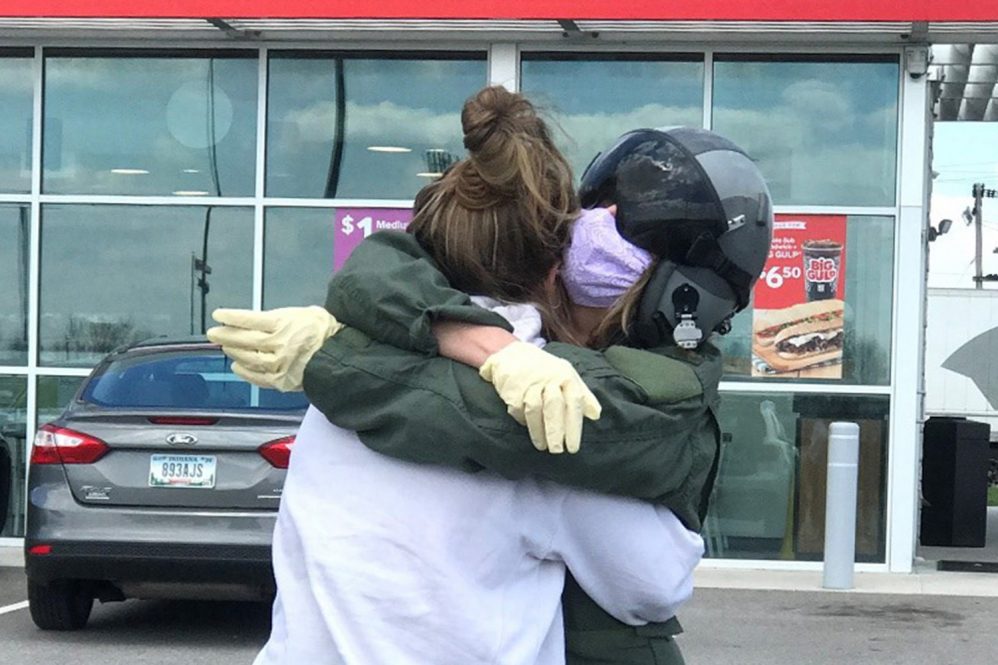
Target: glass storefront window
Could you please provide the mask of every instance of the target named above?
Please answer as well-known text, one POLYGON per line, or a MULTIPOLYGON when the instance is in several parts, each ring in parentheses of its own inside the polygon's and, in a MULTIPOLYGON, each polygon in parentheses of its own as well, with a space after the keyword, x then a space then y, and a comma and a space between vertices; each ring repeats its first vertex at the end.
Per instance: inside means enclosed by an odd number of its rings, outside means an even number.
POLYGON ((464 101, 487 83, 487 65, 483 54, 408 54, 377 57, 309 52, 271 53, 269 69, 266 194, 275 197, 409 199, 452 161, 464 156, 460 112, 464 101))
POLYGON ((26 444, 26 426, 27 382, 24 376, 0 376, 0 537, 22 537, 24 533, 24 509, 26 457, 28 448, 26 444))
POLYGON ((889 385, 892 324, 894 245, 894 217, 850 215, 846 217, 844 313, 841 369, 836 372, 842 379, 830 379, 824 376, 811 376, 806 371, 797 376, 790 374, 753 378, 753 362, 759 360, 753 356, 753 317, 755 313, 752 306, 735 316, 732 322, 732 330, 728 335, 715 337, 715 341, 725 354, 726 380, 789 381, 829 381, 867 385, 889 385))
POLYGON ((521 61, 521 87, 525 94, 552 117, 558 145, 569 160, 578 179, 597 153, 605 149, 624 132, 639 128, 683 125, 701 127, 703 123, 703 82, 704 68, 702 56, 648 56, 632 54, 611 55, 526 53, 521 61))
POLYGON ((740 145, 758 163, 767 179, 776 205, 892 206, 895 202, 899 68, 896 58, 884 59, 837 58, 833 56, 767 58, 754 55, 716 55, 714 64, 713 129, 740 145))
POLYGON ((67 205, 42 206, 40 302, 40 361, 43 365, 90 366, 118 345, 154 336, 185 336, 202 332, 213 324, 210 315, 215 307, 250 307, 252 303, 253 210, 238 207, 67 205))
MULTIPOLYGON (((216 307, 251 307, 253 290, 254 210, 249 206, 208 206, 196 196, 255 197, 258 120, 266 121, 265 195, 272 198, 409 199, 451 162, 464 156, 460 118, 462 103, 489 81, 486 52, 268 51, 267 118, 257 119, 261 57, 259 50, 56 49, 44 50, 42 161, 32 165, 32 126, 36 77, 34 50, 0 48, 0 194, 9 195, 0 210, 0 332, 0 364, 10 373, 0 378, 0 537, 23 537, 27 422, 42 424, 60 415, 84 377, 46 376, 59 367, 88 367, 119 345, 154 336, 179 338, 201 334, 216 307), (41 170, 44 194, 192 197, 158 206, 140 198, 130 205, 45 202, 41 207, 39 264, 30 265, 31 207, 27 202, 33 167, 41 170), (28 363, 29 278, 38 269, 38 364, 28 363), (28 382, 37 381, 37 412, 26 413, 28 382)), ((731 388, 721 396, 722 456, 703 536, 713 558, 816 561, 822 558, 828 424, 839 419, 859 423, 861 431, 857 557, 864 562, 885 561, 887 464, 890 396, 859 391, 889 392, 891 370, 895 227, 894 216, 845 215, 844 326, 841 377, 761 375, 753 356, 753 308, 735 317, 731 334, 720 338, 731 388), (850 394, 823 394, 822 383, 842 384, 850 394)), ((760 164, 778 206, 892 207, 896 204, 899 62, 892 56, 714 55, 712 129, 736 141, 760 164)), ((556 140, 579 177, 592 158, 625 131, 640 127, 703 126, 705 66, 702 54, 527 52, 520 59, 520 87, 550 121, 556 140)), ((301 207, 290 201, 263 201, 263 308, 322 304, 334 264, 337 214, 371 202, 336 202, 337 208, 301 207)))
POLYGON ((265 218, 264 274, 263 304, 266 309, 289 306, 299 306, 312 304, 321 305, 325 303, 326 286, 333 272, 334 226, 335 210, 330 208, 267 208, 265 218))
POLYGON ((56 419, 68 405, 85 379, 85 377, 67 376, 56 377, 48 376, 43 376, 37 378, 37 394, 38 409, 36 424, 40 426, 56 419))
POLYGON ((30 206, 26 204, 0 204, 0 281, 6 288, 0 289, 0 365, 21 365, 27 363, 27 344, 28 334, 27 325, 30 225, 30 206))
POLYGON ((0 89, 0 131, 0 193, 29 193, 31 186, 33 95, 33 62, 30 51, 6 50, 0 48, 0 80, 4 81, 0 89))
POLYGON ((852 421, 860 425, 860 453, 858 482, 857 561, 882 563, 885 559, 886 479, 889 420, 889 397, 885 395, 831 395, 792 393, 723 393, 719 417, 722 434, 722 450, 716 483, 704 532, 709 557, 722 558, 820 560, 823 554, 828 428, 833 421, 852 421))
POLYGON ((43 192, 54 194, 174 195, 181 196, 253 196, 254 190, 258 72, 256 52, 191 52, 157 55, 146 52, 62 52, 49 50, 45 62, 43 153, 43 192))

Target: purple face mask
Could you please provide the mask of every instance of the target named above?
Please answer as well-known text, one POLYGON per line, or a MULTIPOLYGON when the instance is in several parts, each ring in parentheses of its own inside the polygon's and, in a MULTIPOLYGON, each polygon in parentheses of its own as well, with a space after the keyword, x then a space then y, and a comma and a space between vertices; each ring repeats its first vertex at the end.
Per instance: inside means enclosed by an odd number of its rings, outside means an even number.
POLYGON ((589 307, 608 308, 632 286, 654 259, 651 254, 627 241, 619 234, 613 215, 606 208, 595 208, 590 210, 584 210, 572 227, 571 244, 565 252, 561 275, 570 298, 575 304, 589 307))

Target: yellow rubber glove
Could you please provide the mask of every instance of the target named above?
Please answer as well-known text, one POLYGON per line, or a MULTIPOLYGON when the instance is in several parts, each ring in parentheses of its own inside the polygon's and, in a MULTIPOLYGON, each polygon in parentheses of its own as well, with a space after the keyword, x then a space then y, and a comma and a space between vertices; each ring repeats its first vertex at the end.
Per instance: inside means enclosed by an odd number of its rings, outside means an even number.
POLYGON ((509 414, 521 424, 527 426, 532 441, 537 448, 552 453, 577 452, 580 446, 583 417, 593 420, 600 418, 601 406, 569 361, 554 356, 531 344, 517 341, 513 342, 487 358, 480 368, 480 376, 493 384, 497 392, 506 404, 509 414))
POLYGON ((223 325, 209 329, 206 334, 209 340, 222 346, 223 351, 233 362, 232 371, 254 385, 286 392, 302 390, 303 372, 309 360, 325 341, 344 327, 324 308, 316 306, 280 308, 266 311, 257 311, 241 309, 216 309, 212 314, 213 319, 223 325))

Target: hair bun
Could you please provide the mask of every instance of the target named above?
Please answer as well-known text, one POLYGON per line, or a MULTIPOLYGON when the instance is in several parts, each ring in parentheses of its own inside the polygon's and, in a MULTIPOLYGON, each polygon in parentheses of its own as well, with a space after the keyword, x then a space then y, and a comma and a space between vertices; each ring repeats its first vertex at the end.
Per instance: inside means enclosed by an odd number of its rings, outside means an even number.
POLYGON ((490 140, 497 134, 508 136, 517 131, 517 116, 522 120, 535 115, 532 105, 523 96, 512 93, 501 86, 491 86, 481 90, 467 101, 463 109, 461 118, 464 135, 464 146, 473 154, 488 150, 489 145, 496 142, 490 140))
MULTIPOLYGON (((569 165, 552 142, 546 125, 525 97, 498 87, 488 87, 466 100, 461 116, 468 156, 449 167, 438 180, 421 190, 414 201, 414 217, 408 228, 427 250, 455 288, 514 302, 546 302, 550 297, 543 285, 552 268, 560 262, 568 239, 568 229, 578 210, 569 165)), ((558 323, 552 315, 549 326, 558 323)))
POLYGON ((483 89, 466 101, 461 115, 465 146, 469 152, 468 164, 462 175, 468 179, 467 191, 488 189, 501 196, 518 196, 523 190, 526 182, 535 182, 544 170, 540 156, 553 147, 547 128, 529 100, 500 86, 491 86, 483 89))

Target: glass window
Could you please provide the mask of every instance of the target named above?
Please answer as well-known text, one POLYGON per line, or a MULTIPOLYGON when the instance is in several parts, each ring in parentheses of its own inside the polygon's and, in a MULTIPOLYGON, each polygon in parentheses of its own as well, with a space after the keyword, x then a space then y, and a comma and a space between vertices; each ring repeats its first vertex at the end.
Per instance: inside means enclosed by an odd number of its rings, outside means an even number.
POLYGON ((86 377, 66 376, 55 377, 51 376, 43 376, 38 378, 37 389, 38 410, 36 422, 39 426, 57 419, 73 398, 84 381, 86 377))
POLYGON ((265 218, 264 282, 264 309, 311 304, 324 305, 327 284, 333 272, 334 224, 335 210, 330 208, 267 208, 265 218))
POLYGON ((40 321, 39 326, 41 364, 88 367, 119 345, 155 336, 184 336, 202 333, 204 328, 213 325, 210 314, 217 307, 251 307, 252 301, 253 212, 251 208, 176 206, 45 205, 42 212, 40 321))
POLYGON ((30 52, 5 51, 0 48, 0 80, 4 81, 0 89, 0 130, 0 193, 29 193, 31 185, 33 97, 33 62, 30 52))
POLYGON ((0 283, 6 287, 0 290, 0 365, 22 365, 27 363, 27 314, 29 270, 30 206, 26 204, 0 204, 0 283))
POLYGON ((555 54, 524 54, 521 66, 521 88, 541 109, 547 109, 555 122, 558 144, 572 165, 576 177, 580 176, 596 154, 605 149, 624 132, 639 128, 683 125, 701 127, 703 123, 703 56, 673 57, 661 59, 630 55, 555 54))
POLYGON ((409 199, 451 161, 464 156, 460 115, 463 102, 487 82, 485 54, 417 55, 365 58, 346 55, 289 52, 272 54, 269 63, 267 196, 283 197, 409 199))
POLYGON ((858 485, 857 561, 882 563, 885 558, 885 515, 889 396, 864 395, 829 395, 778 393, 725 393, 722 397, 719 418, 722 435, 722 449, 717 478, 704 531, 709 557, 721 558, 819 560, 823 557, 828 428, 832 421, 855 421, 860 427, 860 451, 858 485))
POLYGON ((247 55, 227 51, 209 54, 192 53, 155 56, 145 52, 100 53, 95 55, 64 52, 46 57, 44 93, 43 190, 48 193, 72 194, 253 196, 254 192, 258 67, 255 53, 247 55))
POLYGON ((899 69, 897 59, 865 61, 828 57, 789 60, 761 59, 755 56, 718 56, 714 64, 713 129, 743 147, 759 164, 767 179, 776 205, 814 205, 889 206, 895 203, 898 83, 899 69))
POLYGON ((172 351, 152 348, 144 352, 121 355, 106 365, 102 365, 80 396, 80 401, 108 409, 144 407, 253 411, 267 410, 284 411, 304 411, 308 404, 303 392, 280 392, 276 390, 255 388, 231 370, 232 361, 217 349, 172 351))
POLYGON ((26 399, 27 383, 24 376, 0 376, 0 537, 23 537, 25 520, 25 479, 27 447, 26 442, 26 399))
MULTIPOLYGON (((782 381, 836 380, 847 383, 874 385, 888 385, 890 381, 894 247, 894 217, 849 215, 845 217, 844 303, 842 325, 843 331, 841 365, 823 372, 816 365, 813 371, 779 373, 759 378, 758 363, 754 372, 752 365, 760 360, 753 352, 753 326, 755 311, 751 306, 733 318, 731 333, 714 338, 725 354, 726 379, 739 380, 782 381)), ((760 280, 755 289, 765 288, 765 280, 760 280)))

